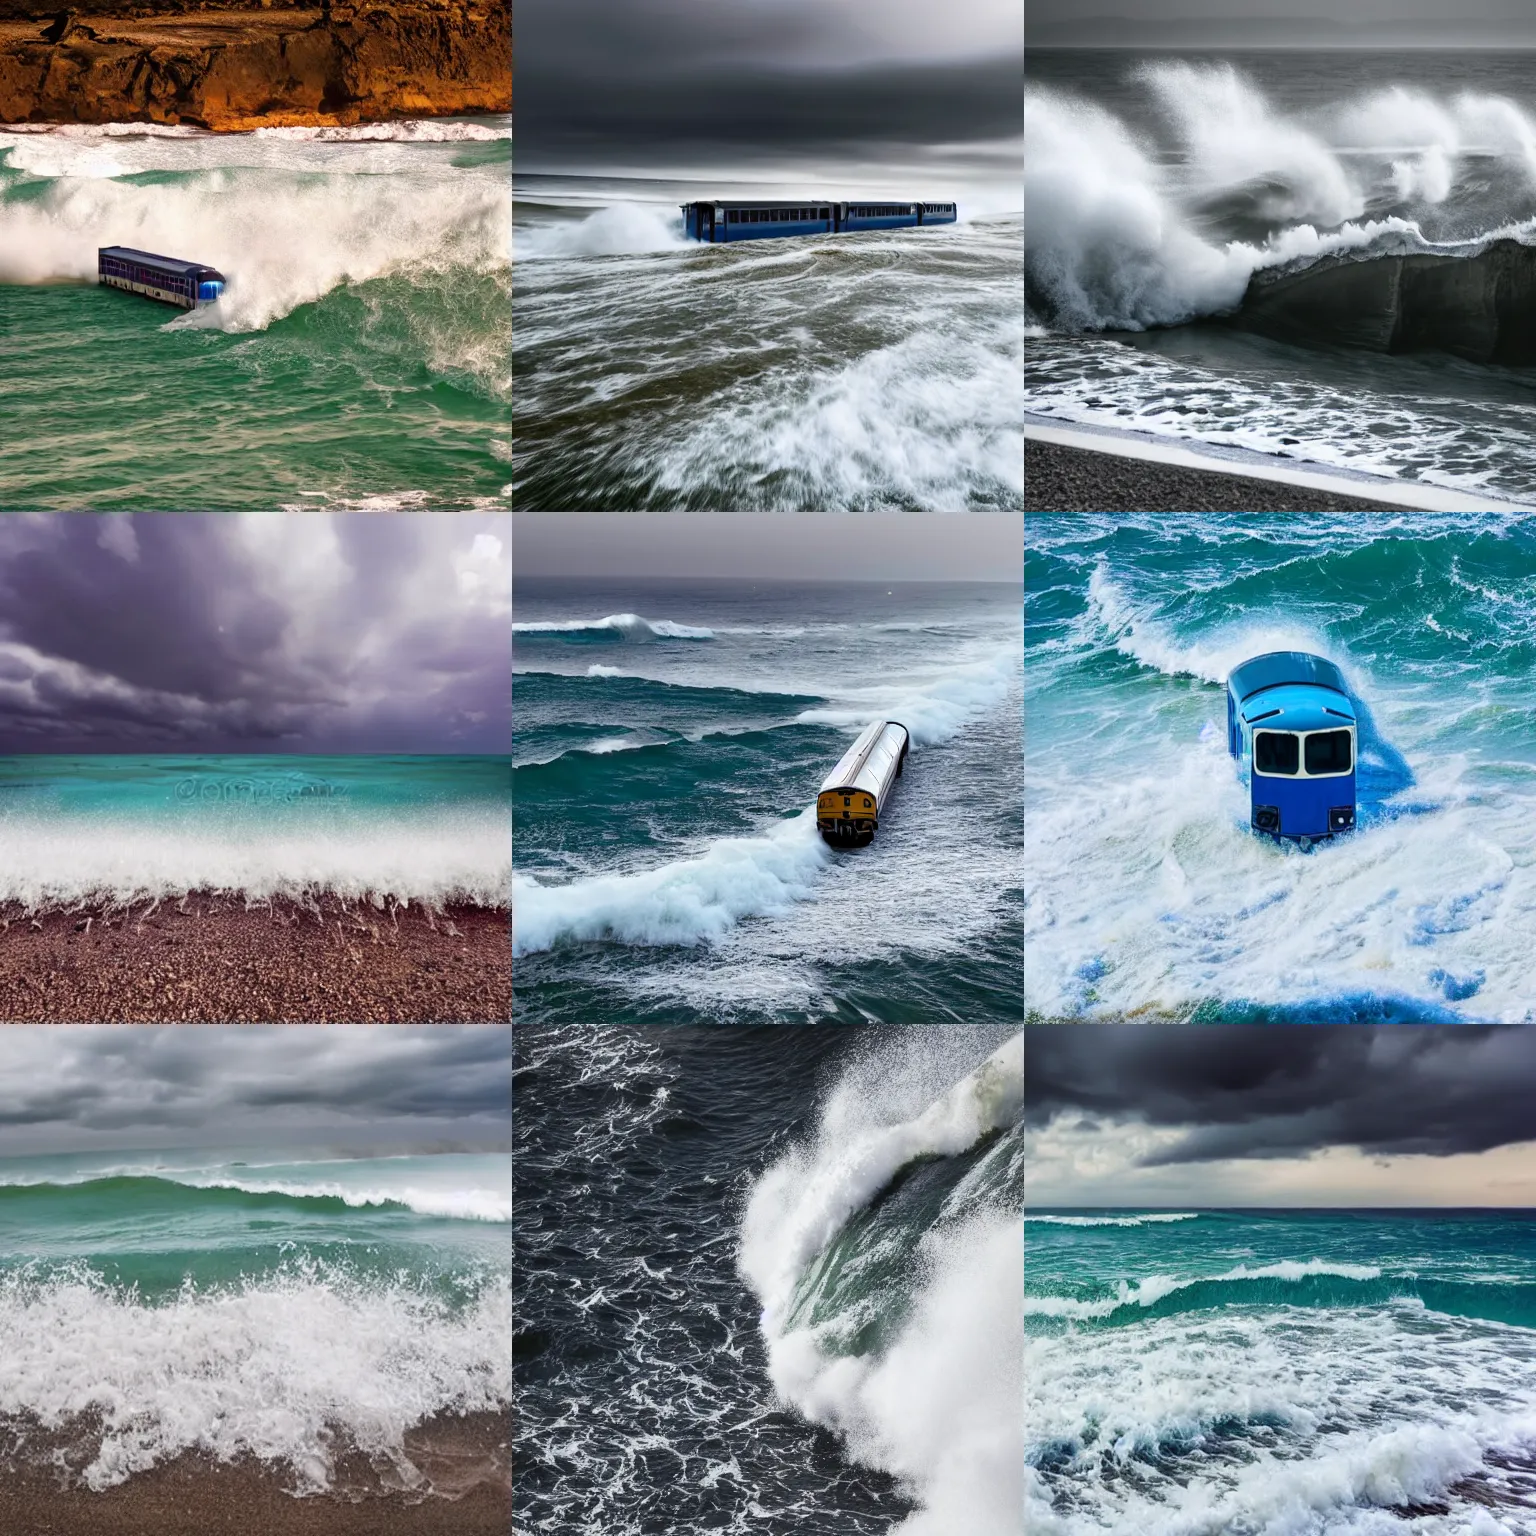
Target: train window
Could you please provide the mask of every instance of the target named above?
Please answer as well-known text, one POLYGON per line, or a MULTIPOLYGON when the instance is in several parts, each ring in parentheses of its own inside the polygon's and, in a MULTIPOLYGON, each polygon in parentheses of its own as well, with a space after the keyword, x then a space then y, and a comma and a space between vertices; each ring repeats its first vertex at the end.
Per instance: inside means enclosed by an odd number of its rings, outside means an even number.
POLYGON ((1346 729, 1308 734, 1305 744, 1305 764, 1307 775, 1343 774, 1349 772, 1352 766, 1352 758, 1350 734, 1346 729))
POLYGON ((1256 732, 1254 739, 1254 768, 1257 773, 1270 775, 1297 775, 1299 767, 1299 740, 1293 732, 1266 731, 1256 732))

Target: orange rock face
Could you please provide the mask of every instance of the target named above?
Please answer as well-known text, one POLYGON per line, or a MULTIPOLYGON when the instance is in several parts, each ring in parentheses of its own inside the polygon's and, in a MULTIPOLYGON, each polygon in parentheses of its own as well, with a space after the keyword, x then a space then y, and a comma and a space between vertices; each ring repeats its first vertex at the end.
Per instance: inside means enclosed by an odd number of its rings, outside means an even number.
POLYGON ((263 126, 350 125, 362 121, 509 111, 511 107, 511 22, 509 5, 466 0, 407 0, 386 5, 336 5, 325 10, 200 10, 167 15, 113 17, 92 6, 87 20, 48 18, 0 22, 0 122, 152 122, 239 131, 263 126))

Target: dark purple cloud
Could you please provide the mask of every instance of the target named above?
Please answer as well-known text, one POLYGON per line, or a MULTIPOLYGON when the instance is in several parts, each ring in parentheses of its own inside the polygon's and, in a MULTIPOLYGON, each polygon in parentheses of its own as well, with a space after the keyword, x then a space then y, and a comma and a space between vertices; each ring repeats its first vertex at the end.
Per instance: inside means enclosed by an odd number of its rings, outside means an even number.
POLYGON ((0 752, 505 752, 510 732, 510 528, 506 514, 13 514, 0 517, 0 752))

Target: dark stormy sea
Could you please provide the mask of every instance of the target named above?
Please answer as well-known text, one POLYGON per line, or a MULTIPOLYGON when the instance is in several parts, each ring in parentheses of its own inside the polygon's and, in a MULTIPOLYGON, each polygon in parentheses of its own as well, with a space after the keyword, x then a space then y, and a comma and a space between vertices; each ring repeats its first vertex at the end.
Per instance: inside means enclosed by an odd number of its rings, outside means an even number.
POLYGON ((574 1022, 518 1030, 516 1078, 515 1352, 519 1411, 514 1529, 522 1536, 560 1530, 600 1536, 671 1536, 683 1532, 749 1532, 759 1536, 1017 1536, 1022 1505, 1022 1036, 993 1026, 800 1028, 660 1027, 574 1022))
POLYGON ((1019 1023, 1021 590, 1007 582, 972 584, 518 583, 515 592, 514 917, 519 1015, 529 1021, 845 1021, 1019 1023), (897 719, 909 728, 913 748, 871 847, 835 854, 817 836, 813 803, 822 780, 862 727, 873 719, 897 719))
POLYGON ((1393 476, 1529 503, 1536 498, 1536 336, 1528 321, 1536 285, 1536 54, 1513 52, 1276 52, 1178 57, 1111 51, 1034 51, 1028 69, 1026 410, 1066 422, 1125 428, 1393 476), (1348 303, 1325 309, 1315 288, 1259 301, 1258 284, 1337 263, 1347 266, 1348 303), (1345 328, 1382 309, 1400 314, 1402 325, 1381 345, 1342 345, 1345 328), (1505 317, 1495 336, 1486 317, 1502 305, 1505 317), (1433 288, 1414 298, 1415 271, 1433 288), (1399 256, 1440 258, 1401 267, 1399 256))
POLYGON ((874 171, 822 170, 787 180, 519 174, 515 186, 517 281, 514 291, 513 503, 523 509, 996 510, 1022 507, 1022 235, 1016 161, 993 179, 958 179, 932 160, 874 171), (957 225, 704 246, 683 238, 680 203, 721 195, 792 199, 813 192, 832 197, 944 198, 960 205, 957 225))

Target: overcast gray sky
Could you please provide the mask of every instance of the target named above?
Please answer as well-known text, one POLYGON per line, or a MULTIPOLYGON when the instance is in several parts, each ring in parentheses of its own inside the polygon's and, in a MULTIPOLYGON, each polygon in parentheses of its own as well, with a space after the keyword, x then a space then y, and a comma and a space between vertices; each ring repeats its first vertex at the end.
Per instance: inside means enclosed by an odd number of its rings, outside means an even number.
POLYGON ((516 577, 667 578, 727 577, 765 579, 920 580, 1022 581, 1022 516, 1006 513, 953 516, 898 514, 662 514, 520 513, 514 515, 514 565, 516 577))
POLYGON ((514 17, 520 166, 537 170, 540 161, 589 157, 599 165, 620 153, 627 165, 663 151, 699 160, 738 161, 745 153, 819 146, 943 143, 1014 137, 1021 132, 1023 9, 1018 0, 767 0, 518 0, 514 17))
POLYGON ((312 1151, 498 1150, 510 1145, 511 1031, 489 1026, 171 1026, 0 1026, 0 1157, 119 1148, 285 1146, 312 1151))
POLYGON ((1177 34, 1179 43, 1199 42, 1203 29, 1178 25, 1205 23, 1204 37, 1215 45, 1223 36, 1242 37, 1261 22, 1265 33, 1293 41, 1403 42, 1404 38, 1454 39, 1459 32, 1474 34, 1481 43, 1500 36, 1521 42, 1536 35, 1536 10, 1528 0, 1466 0, 1465 4, 1441 0, 1330 0, 1326 5, 1307 0, 1288 5, 1281 0, 1028 0, 1027 29, 1030 42, 1051 41, 1070 33, 1086 42, 1113 43, 1126 29, 1115 25, 1117 19, 1133 24, 1132 36, 1150 38, 1157 27, 1177 34))
POLYGON ((510 732, 510 529, 507 513, 47 514, 0 515, 0 752, 505 752, 510 732))
POLYGON ((1041 1026, 1026 1032, 1026 1119, 1031 1131, 1029 1198, 1035 1205, 1536 1205, 1536 1030, 1519 1026, 1085 1026, 1041 1026))

